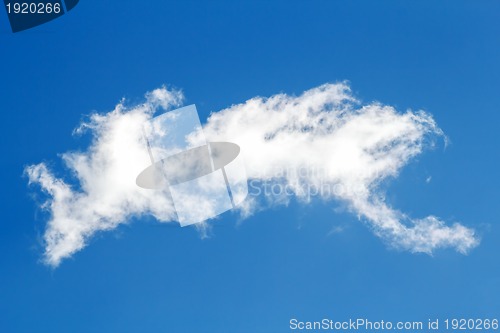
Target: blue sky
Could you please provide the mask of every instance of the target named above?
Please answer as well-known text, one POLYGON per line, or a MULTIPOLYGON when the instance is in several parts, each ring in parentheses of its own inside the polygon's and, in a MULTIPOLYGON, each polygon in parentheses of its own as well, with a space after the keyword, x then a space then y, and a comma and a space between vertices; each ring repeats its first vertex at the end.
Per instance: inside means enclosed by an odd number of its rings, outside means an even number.
POLYGON ((1 84, 3 179, 0 249, 0 332, 288 332, 290 318, 305 320, 368 318, 374 320, 426 320, 430 318, 491 318, 500 316, 500 249, 498 221, 499 164, 497 128, 499 120, 500 90, 500 5, 497 1, 385 2, 361 1, 213 1, 154 2, 82 0, 74 10, 58 19, 28 31, 12 34, 5 14, 0 14, 1 84), (465 256, 452 250, 438 250, 432 256, 389 249, 367 226, 332 202, 315 201, 308 206, 296 203, 263 211, 238 224, 230 212, 214 223, 210 238, 202 240, 195 228, 181 228, 176 224, 159 224, 152 218, 135 219, 125 226, 93 238, 90 245, 54 269, 43 265, 41 239, 48 216, 36 206, 45 197, 34 187, 28 187, 23 171, 27 165, 46 161, 59 177, 65 173, 57 154, 88 147, 90 135, 72 137, 72 130, 93 111, 108 112, 124 97, 131 104, 142 102, 144 93, 165 84, 183 90, 187 104, 195 103, 203 122, 210 113, 254 97, 280 93, 297 94, 324 83, 348 80, 355 96, 366 104, 376 100, 401 110, 422 109, 432 114, 452 143, 445 148, 442 142, 418 156, 393 180, 384 185, 390 205, 419 218, 430 214, 477 229, 482 243, 465 256), (331 234, 337 225, 344 231, 331 234))

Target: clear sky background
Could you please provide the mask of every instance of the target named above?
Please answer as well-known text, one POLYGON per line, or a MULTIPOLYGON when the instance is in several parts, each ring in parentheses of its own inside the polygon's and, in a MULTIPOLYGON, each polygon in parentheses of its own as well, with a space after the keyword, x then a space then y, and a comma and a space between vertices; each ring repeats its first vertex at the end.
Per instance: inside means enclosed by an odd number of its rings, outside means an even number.
POLYGON ((12 35, 5 12, 0 14, 0 90, 2 173, 0 251, 0 332, 287 332, 290 318, 305 320, 365 318, 373 320, 426 320, 430 318, 500 318, 499 138, 500 104, 500 1, 209 1, 122 1, 82 0, 74 10, 53 22, 12 35), (387 203, 416 217, 432 214, 478 229, 483 242, 466 256, 451 250, 439 250, 432 256, 391 250, 353 215, 336 211, 337 204, 317 202, 307 206, 295 203, 265 211, 240 223, 228 212, 213 224, 212 237, 202 240, 195 229, 156 223, 153 218, 138 220, 92 239, 90 245, 54 270, 40 263, 43 250, 40 241, 47 217, 35 204, 44 197, 28 185, 23 173, 24 166, 46 160, 58 174, 63 172, 58 153, 87 147, 90 136, 72 137, 72 131, 91 111, 109 112, 123 96, 132 103, 142 101, 144 93, 165 84, 184 90, 187 104, 196 104, 203 122, 209 113, 256 96, 267 96, 281 92, 296 94, 324 83, 348 80, 356 96, 366 103, 376 100, 402 110, 424 109, 433 115, 452 143, 445 150, 444 143, 416 158, 387 188, 387 203))

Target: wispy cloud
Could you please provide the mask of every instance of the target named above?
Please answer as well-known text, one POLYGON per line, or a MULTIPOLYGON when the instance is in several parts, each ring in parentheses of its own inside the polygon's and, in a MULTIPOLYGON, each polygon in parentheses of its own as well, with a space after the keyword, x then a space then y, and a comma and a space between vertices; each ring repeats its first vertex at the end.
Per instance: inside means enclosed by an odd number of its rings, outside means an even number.
MULTIPOLYGON (((268 203, 277 204, 287 203, 292 196, 306 203, 317 197, 326 200, 339 200, 347 204, 350 210, 368 224, 375 234, 394 247, 416 252, 430 253, 437 248, 451 247, 464 254, 480 242, 473 230, 460 224, 447 225, 437 217, 431 216, 415 219, 389 206, 384 200, 384 194, 378 186, 385 179, 397 176, 402 167, 443 134, 430 115, 422 111, 401 113, 391 107, 376 103, 361 105, 352 95, 346 83, 324 85, 310 90, 297 97, 281 94, 266 98, 258 97, 220 111, 212 113, 204 127, 205 136, 211 141, 228 141, 236 143, 241 147, 247 173, 255 190, 259 189, 262 197, 268 184, 278 184, 283 191, 272 191, 266 196, 268 203)), ((173 205, 165 194, 136 187, 135 178, 150 162, 142 137, 142 126, 159 108, 168 109, 182 103, 182 93, 161 88, 147 94, 145 103, 128 109, 122 102, 112 111, 106 114, 92 116, 90 122, 80 126, 78 131, 90 131, 94 138, 87 151, 64 153, 63 159, 69 171, 77 177, 79 185, 75 188, 55 176, 43 163, 26 167, 30 183, 37 183, 50 196, 44 206, 50 214, 44 237, 46 262, 54 266, 81 249, 96 232, 113 229, 135 216, 150 214, 162 222, 174 221, 175 215, 173 205)), ((249 215, 262 208, 255 196, 249 198, 242 207, 242 213, 249 215)))
MULTIPOLYGON (((397 176, 402 167, 427 146, 432 145, 435 138, 444 136, 431 115, 422 111, 400 113, 392 107, 376 103, 361 105, 354 99, 347 84, 326 84, 310 90, 297 97, 281 94, 266 98, 255 98, 246 102, 212 114, 204 130, 207 137, 213 140, 229 140, 240 145, 244 155, 249 178, 273 182, 282 181, 288 192, 307 202, 311 199, 311 192, 326 199, 336 199, 345 202, 351 210, 369 224, 376 235, 386 240, 389 245, 414 252, 430 253, 436 248, 451 247, 464 254, 479 243, 473 230, 456 223, 448 226, 436 216, 414 219, 388 206, 384 200, 384 193, 378 189, 378 185, 387 178, 397 176)), ((270 197, 278 202, 287 202, 288 195, 284 198, 271 190, 270 197)))
POLYGON ((82 249, 93 235, 100 231, 113 229, 135 216, 152 213, 159 221, 170 221, 176 216, 170 199, 160 193, 142 189, 135 185, 136 176, 151 163, 142 138, 142 126, 158 108, 168 108, 179 105, 182 101, 182 94, 177 91, 169 91, 163 88, 147 93, 145 103, 132 108, 125 107, 123 103, 118 104, 114 110, 104 115, 93 114, 89 121, 76 129, 78 134, 89 130, 93 136, 92 144, 84 152, 69 152, 62 154, 62 158, 71 175, 77 178, 79 185, 73 188, 63 179, 56 178, 44 163, 29 166, 25 169, 31 183, 36 183, 49 195, 49 199, 42 205, 50 214, 44 236, 45 249, 44 258, 47 264, 56 266, 65 258, 82 249))

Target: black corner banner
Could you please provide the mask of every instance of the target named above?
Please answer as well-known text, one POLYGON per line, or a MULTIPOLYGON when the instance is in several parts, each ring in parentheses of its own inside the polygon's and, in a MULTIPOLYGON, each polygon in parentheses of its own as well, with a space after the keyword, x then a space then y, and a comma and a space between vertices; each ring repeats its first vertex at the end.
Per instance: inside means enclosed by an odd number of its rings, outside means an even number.
POLYGON ((23 0, 4 0, 4 2, 11 28, 14 33, 35 27, 50 21, 63 15, 68 11, 74 8, 78 4, 79 0, 39 0, 35 1, 23 0))

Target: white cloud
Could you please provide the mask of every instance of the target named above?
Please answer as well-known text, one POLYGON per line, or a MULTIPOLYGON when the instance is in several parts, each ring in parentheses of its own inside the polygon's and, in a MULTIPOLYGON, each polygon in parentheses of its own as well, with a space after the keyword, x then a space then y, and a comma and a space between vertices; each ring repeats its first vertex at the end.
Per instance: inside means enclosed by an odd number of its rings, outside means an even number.
MULTIPOLYGON (((444 222, 433 216, 420 219, 412 219, 388 206, 385 202, 378 186, 385 178, 397 176, 401 168, 428 145, 432 145, 432 139, 443 134, 430 115, 422 111, 399 113, 394 108, 376 103, 362 106, 353 98, 346 84, 327 84, 308 91, 297 97, 282 94, 267 98, 255 98, 246 102, 212 114, 204 130, 206 136, 211 140, 225 140, 237 143, 243 152, 249 178, 275 182, 280 181, 287 190, 306 202, 310 200, 312 189, 325 199, 337 199, 346 202, 351 210, 367 221, 375 233, 393 246, 414 252, 431 253, 435 248, 452 247, 464 254, 479 243, 473 230, 458 224, 446 226, 444 222)), ((269 200, 283 204, 284 196, 271 194, 269 200)))
POLYGON ((170 221, 175 217, 172 203, 167 197, 156 192, 145 190, 136 186, 135 177, 151 163, 142 138, 142 126, 158 107, 168 108, 180 104, 183 96, 180 92, 157 89, 147 95, 147 100, 144 104, 128 110, 121 102, 114 110, 104 115, 93 114, 89 123, 82 124, 76 132, 91 131, 93 135, 93 142, 85 152, 69 152, 62 155, 64 162, 79 182, 79 187, 75 189, 53 175, 44 163, 27 167, 26 170, 30 183, 38 183, 50 196, 44 207, 51 213, 44 236, 45 248, 45 261, 52 266, 57 266, 61 260, 82 249, 90 238, 98 231, 114 229, 132 217, 144 214, 151 214, 161 221, 170 221))
MULTIPOLYGON (((346 203, 352 212, 368 223, 375 234, 392 246, 410 251, 431 253, 436 248, 451 247, 464 254, 479 243, 473 230, 458 224, 448 226, 435 216, 413 219, 387 205, 378 186, 384 179, 397 176, 400 169, 442 133, 430 115, 424 112, 398 112, 392 107, 374 103, 362 106, 353 98, 348 86, 341 84, 328 84, 312 89, 297 97, 281 94, 266 98, 254 98, 248 101, 211 114, 204 129, 205 136, 211 141, 230 141, 240 145, 249 178, 261 184, 278 184, 287 191, 278 195, 270 194, 266 199, 272 204, 288 203, 290 197, 287 193, 306 203, 318 196, 325 200, 339 200, 346 203)), ((50 196, 44 207, 51 213, 45 233, 45 261, 55 267, 65 258, 82 249, 94 233, 103 230, 111 230, 135 216, 150 214, 163 223, 175 219, 175 212, 168 197, 157 192, 138 188, 135 184, 135 178, 150 162, 142 140, 142 125, 159 108, 169 109, 182 101, 182 93, 161 88, 149 93, 144 104, 128 109, 121 102, 112 112, 102 115, 93 115, 90 122, 81 126, 78 131, 90 130, 95 138, 87 151, 64 153, 63 158, 66 165, 79 180, 79 187, 75 189, 53 175, 44 164, 32 165, 26 169, 30 182, 39 184, 50 196)), ((254 196, 243 205, 242 213, 248 215, 262 208, 254 196)), ((205 231, 207 225, 202 224, 200 228, 205 231)), ((265 187, 259 187, 264 194, 265 187)))

